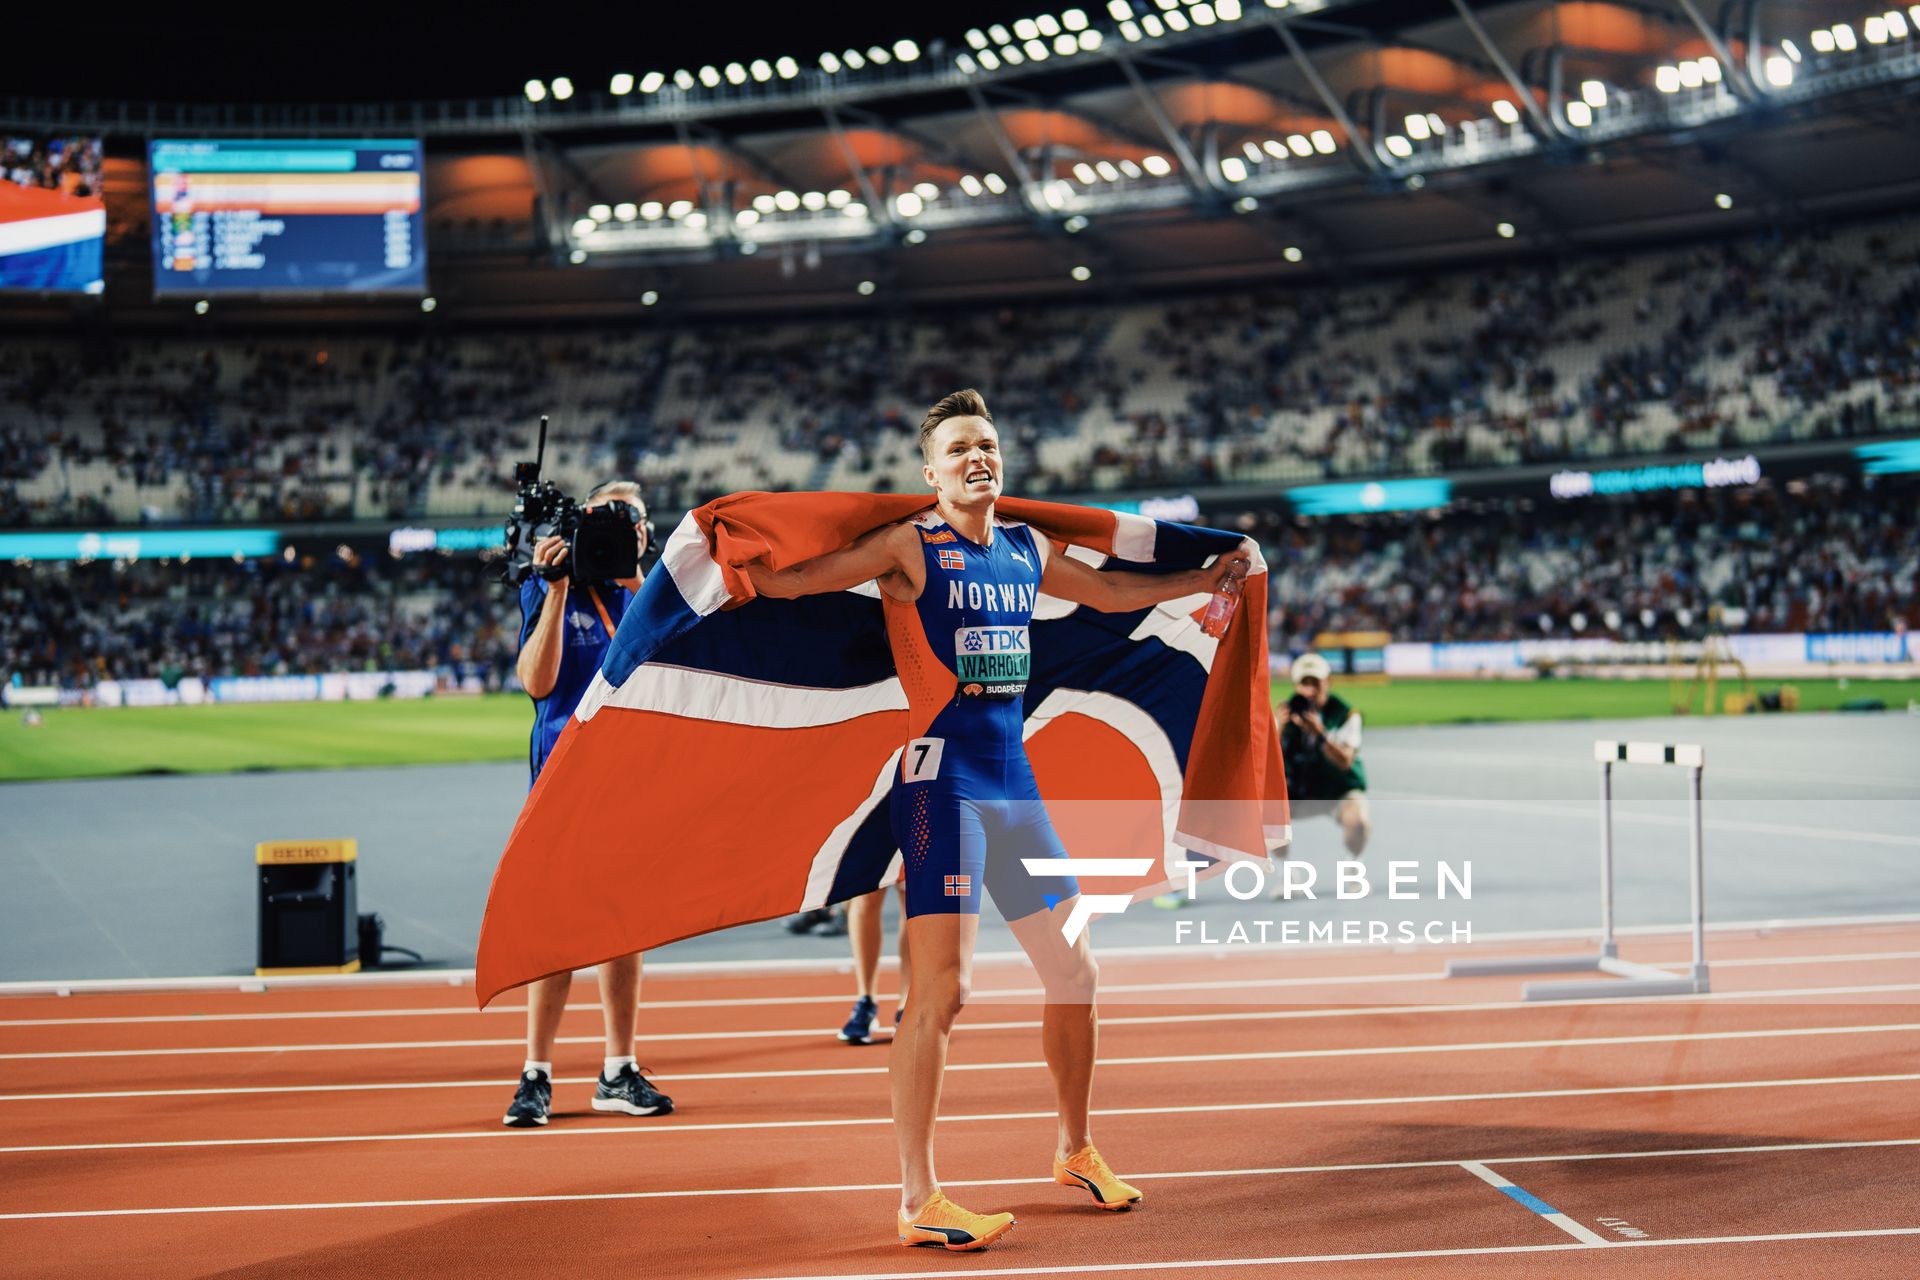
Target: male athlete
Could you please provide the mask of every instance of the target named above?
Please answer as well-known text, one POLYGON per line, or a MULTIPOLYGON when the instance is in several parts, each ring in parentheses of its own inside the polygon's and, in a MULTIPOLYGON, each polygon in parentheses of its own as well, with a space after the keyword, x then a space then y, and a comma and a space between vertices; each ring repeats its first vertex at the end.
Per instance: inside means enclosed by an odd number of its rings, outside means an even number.
POLYGON ((995 518, 1004 465, 990 414, 977 390, 950 394, 931 409, 920 427, 924 479, 933 490, 934 506, 910 520, 872 531, 844 548, 781 571, 749 566, 756 591, 775 599, 846 590, 877 579, 897 669, 909 702, 908 738, 891 798, 892 830, 904 857, 908 948, 913 958, 913 996, 891 1049, 891 1093, 903 1178, 897 1226, 901 1243, 963 1251, 984 1248, 1014 1225, 1011 1213, 971 1213, 946 1198, 935 1175, 932 1142, 950 1031, 969 994, 982 885, 991 894, 1044 984, 1043 1050, 1055 1083, 1059 1122, 1053 1173, 1057 1183, 1086 1189, 1102 1209, 1129 1209, 1142 1194, 1115 1176, 1091 1143, 1089 1109, 1097 1040, 1097 970, 1085 931, 1069 945, 1041 893, 1059 892, 1058 912, 1071 912, 1079 889, 1071 877, 1030 878, 1020 859, 1068 856, 1045 813, 1023 745, 1023 700, 1029 669, 1028 627, 1039 592, 1108 612, 1127 612, 1214 589, 1235 563, 1251 559, 1244 548, 1205 569, 1162 575, 1098 571, 1060 554, 1025 525, 995 518))

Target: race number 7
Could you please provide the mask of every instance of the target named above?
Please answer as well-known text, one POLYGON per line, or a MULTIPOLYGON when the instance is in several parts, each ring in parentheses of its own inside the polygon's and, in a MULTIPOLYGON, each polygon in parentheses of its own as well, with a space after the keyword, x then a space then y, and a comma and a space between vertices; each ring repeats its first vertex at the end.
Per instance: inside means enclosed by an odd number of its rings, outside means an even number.
POLYGON ((944 738, 917 738, 909 742, 905 749, 902 762, 902 782, 911 783, 937 779, 944 746, 944 738))

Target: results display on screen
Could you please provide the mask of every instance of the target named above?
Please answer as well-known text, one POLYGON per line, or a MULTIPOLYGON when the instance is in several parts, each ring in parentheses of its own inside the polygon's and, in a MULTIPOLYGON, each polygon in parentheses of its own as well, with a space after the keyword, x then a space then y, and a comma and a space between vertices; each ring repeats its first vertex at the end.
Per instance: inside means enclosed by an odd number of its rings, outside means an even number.
POLYGON ((99 138, 0 136, 0 289, 94 293, 103 292, 103 252, 106 216, 101 190, 101 146, 99 138))
POLYGON ((426 283, 422 202, 422 153, 418 140, 221 141, 153 141, 150 146, 155 294, 242 292, 424 292, 426 283))

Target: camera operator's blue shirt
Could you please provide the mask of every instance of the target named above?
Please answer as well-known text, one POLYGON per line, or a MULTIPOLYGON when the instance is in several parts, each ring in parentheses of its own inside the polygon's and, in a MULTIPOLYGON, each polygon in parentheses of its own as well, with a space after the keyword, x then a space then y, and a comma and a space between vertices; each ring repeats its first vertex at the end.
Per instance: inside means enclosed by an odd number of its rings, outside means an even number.
MULTIPOLYGON (((601 584, 590 589, 576 584, 569 589, 562 629, 562 653, 555 684, 548 697, 534 699, 535 715, 529 751, 530 783, 537 778, 549 753, 602 665, 611 642, 608 620, 616 629, 633 594, 621 586, 601 584), (607 611, 607 620, 603 620, 594 605, 594 593, 607 611)), ((538 577, 530 577, 521 587, 520 600, 523 616, 519 647, 525 648, 544 607, 550 584, 538 577)))

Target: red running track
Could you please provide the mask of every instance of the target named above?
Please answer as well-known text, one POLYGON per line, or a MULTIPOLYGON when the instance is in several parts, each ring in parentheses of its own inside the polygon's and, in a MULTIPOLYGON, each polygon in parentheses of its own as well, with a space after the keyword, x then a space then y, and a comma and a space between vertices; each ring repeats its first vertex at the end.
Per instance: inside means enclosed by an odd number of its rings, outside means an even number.
MULTIPOLYGON (((1236 1275, 1559 1276, 1920 1275, 1920 925, 1882 925, 1714 935, 1711 996, 1522 1005, 1516 978, 1439 979, 1433 951, 1235 952, 1105 957, 1096 1129, 1103 1151, 1147 1196, 1137 1212, 1107 1215, 1050 1181, 1051 1089, 1038 1053, 1037 1009, 1017 967, 984 967, 955 1039, 939 1134, 942 1178, 964 1204, 1016 1212, 1018 1228, 981 1256, 899 1248, 892 1238, 894 1160, 882 1045, 850 1049, 831 1038, 849 995, 842 975, 784 971, 650 975, 641 1016, 642 1056, 679 1108, 659 1120, 603 1116, 586 1108, 599 1053, 597 1005, 570 1006, 557 1059, 556 1119, 547 1130, 508 1131, 499 1124, 521 1056, 521 1010, 473 1011, 470 991, 425 979, 419 984, 0 999, 0 1230, 9 1276, 103 1276, 662 1274, 679 1276, 1236 1275)), ((1645 938, 1628 945, 1635 960, 1681 962, 1684 939, 1645 938)))

